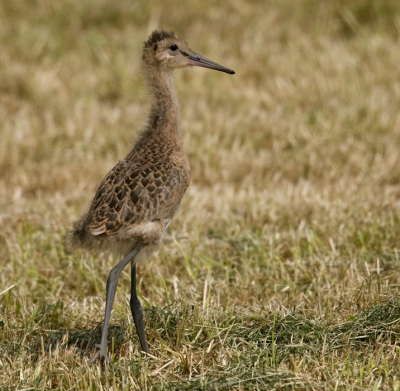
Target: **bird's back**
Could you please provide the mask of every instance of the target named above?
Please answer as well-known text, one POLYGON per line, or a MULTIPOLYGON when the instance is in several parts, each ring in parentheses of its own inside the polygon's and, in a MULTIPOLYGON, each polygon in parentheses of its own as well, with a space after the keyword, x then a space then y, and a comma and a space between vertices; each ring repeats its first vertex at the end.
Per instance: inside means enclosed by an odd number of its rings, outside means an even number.
POLYGON ((158 247, 172 218, 178 209, 181 199, 189 184, 190 178, 190 169, 189 164, 178 137, 171 135, 149 133, 144 134, 126 158, 122 160, 109 172, 100 185, 95 195, 88 213, 75 223, 74 228, 66 237, 66 242, 69 248, 80 247, 90 250, 108 250, 124 253, 131 250, 137 243, 154 248, 158 247))

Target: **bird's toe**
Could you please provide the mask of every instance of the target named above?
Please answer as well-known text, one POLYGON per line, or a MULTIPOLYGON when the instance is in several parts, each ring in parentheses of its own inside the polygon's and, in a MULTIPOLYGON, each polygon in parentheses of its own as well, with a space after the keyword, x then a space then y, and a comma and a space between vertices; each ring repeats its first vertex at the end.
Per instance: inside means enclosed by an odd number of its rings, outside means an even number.
POLYGON ((92 358, 89 362, 89 366, 93 365, 94 362, 98 360, 99 360, 106 366, 111 364, 111 361, 107 352, 107 349, 105 348, 101 345, 96 345, 98 349, 94 356, 92 358))

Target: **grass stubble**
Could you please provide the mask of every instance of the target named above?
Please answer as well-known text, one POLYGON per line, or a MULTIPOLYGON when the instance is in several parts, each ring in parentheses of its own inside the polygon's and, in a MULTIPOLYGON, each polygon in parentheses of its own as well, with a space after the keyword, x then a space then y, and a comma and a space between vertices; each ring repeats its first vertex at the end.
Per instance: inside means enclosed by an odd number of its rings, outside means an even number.
POLYGON ((400 296, 399 292, 400 174, 400 6, 396 0, 310 1, 269 1, 262 6, 258 1, 192 1, 173 8, 173 2, 51 1, 41 0, 34 2, 9 1, 0 3, 0 133, 0 390, 73 390, 188 389, 211 390, 301 390, 398 390, 400 386, 400 296), (181 103, 183 139, 192 166, 192 183, 169 230, 168 243, 150 262, 139 269, 140 295, 144 306, 150 356, 141 356, 129 309, 129 271, 125 271, 117 293, 109 339, 114 364, 106 369, 86 365, 100 334, 104 302, 104 288, 109 269, 117 261, 105 255, 96 257, 83 253, 65 254, 62 243, 63 233, 86 208, 103 176, 127 152, 147 114, 146 92, 139 70, 141 45, 151 30, 159 26, 177 31, 186 38, 193 49, 238 71, 233 78, 195 68, 175 73, 181 103))

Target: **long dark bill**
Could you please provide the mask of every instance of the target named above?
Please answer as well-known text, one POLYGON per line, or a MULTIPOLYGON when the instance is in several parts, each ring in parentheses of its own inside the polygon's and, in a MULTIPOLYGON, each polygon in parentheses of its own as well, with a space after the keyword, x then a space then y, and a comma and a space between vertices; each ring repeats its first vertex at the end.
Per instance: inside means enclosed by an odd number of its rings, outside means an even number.
POLYGON ((230 74, 234 74, 236 73, 232 70, 222 66, 198 54, 194 52, 190 52, 188 65, 202 67, 212 69, 230 74))

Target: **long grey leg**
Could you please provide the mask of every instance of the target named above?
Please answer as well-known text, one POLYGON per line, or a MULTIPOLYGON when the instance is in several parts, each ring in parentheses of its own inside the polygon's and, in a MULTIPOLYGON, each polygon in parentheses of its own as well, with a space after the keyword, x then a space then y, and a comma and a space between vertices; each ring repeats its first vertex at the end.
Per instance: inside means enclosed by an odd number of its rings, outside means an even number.
POLYGON ((136 265, 132 262, 131 271, 131 294, 130 305, 134 322, 139 339, 142 351, 148 354, 148 349, 145 334, 144 328, 143 313, 143 309, 139 300, 137 296, 136 287, 136 265))
POLYGON ((113 304, 115 297, 119 276, 122 271, 126 266, 135 256, 139 251, 142 247, 138 245, 116 266, 110 271, 109 276, 107 280, 106 291, 106 297, 105 316, 100 345, 98 345, 98 350, 92 359, 90 360, 89 365, 92 365, 98 358, 103 359, 106 364, 112 363, 111 362, 107 352, 107 339, 110 320, 113 304))

